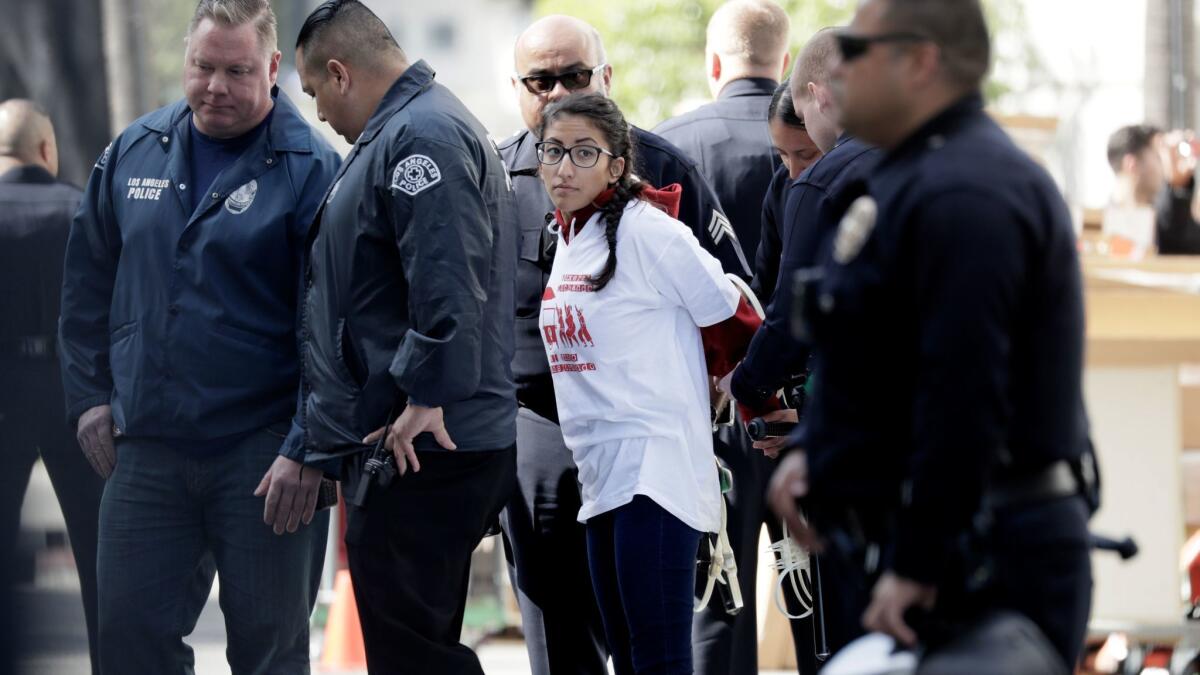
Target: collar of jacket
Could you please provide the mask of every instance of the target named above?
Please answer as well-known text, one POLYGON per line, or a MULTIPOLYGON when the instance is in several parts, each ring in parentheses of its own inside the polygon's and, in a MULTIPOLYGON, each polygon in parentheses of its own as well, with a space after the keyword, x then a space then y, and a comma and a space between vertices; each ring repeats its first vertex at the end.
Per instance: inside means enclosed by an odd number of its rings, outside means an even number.
POLYGON ((51 184, 57 182, 56 178, 41 166, 30 164, 26 164, 14 168, 0 175, 0 183, 45 184, 51 184))
POLYGON ((513 166, 509 167, 511 175, 515 175, 519 172, 528 172, 532 170, 535 177, 539 168, 535 146, 539 139, 532 131, 523 130, 516 142, 518 147, 513 166))
POLYGON ((722 100, 730 98, 750 96, 772 96, 780 82, 767 78, 740 78, 726 84, 719 93, 717 99, 722 100))
POLYGON ((984 105, 982 95, 976 91, 964 96, 934 116, 893 149, 880 164, 880 166, 894 162, 904 157, 922 152, 932 137, 944 134, 953 130, 964 120, 982 114, 984 105))
POLYGON ((366 127, 356 142, 357 145, 364 145, 371 142, 380 132, 391 117, 402 109, 415 97, 432 86, 435 76, 433 69, 422 59, 408 67, 405 71, 392 85, 369 120, 366 127))
MULTIPOLYGON (((277 86, 272 88, 271 95, 275 103, 274 113, 268 125, 266 151, 267 156, 280 152, 291 152, 308 153, 312 152, 311 129, 289 98, 277 86)), ((190 110, 185 99, 146 117, 141 123, 144 128, 156 134, 167 134, 169 129, 176 136, 186 131, 185 124, 190 110)), ((169 150, 168 141, 159 144, 164 152, 169 150)))

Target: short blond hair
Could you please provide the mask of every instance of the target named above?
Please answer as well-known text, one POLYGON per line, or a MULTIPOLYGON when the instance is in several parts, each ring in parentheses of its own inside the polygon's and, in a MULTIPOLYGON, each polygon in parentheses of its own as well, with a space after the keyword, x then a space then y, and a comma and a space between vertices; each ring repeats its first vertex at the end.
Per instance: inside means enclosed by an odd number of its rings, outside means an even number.
POLYGON ((810 96, 807 86, 810 82, 827 87, 836 60, 840 57, 837 45, 835 28, 827 27, 816 32, 803 47, 798 57, 791 77, 793 98, 799 100, 808 100, 810 96))
POLYGON ((720 6, 712 16, 707 27, 707 40, 709 49, 723 56, 734 56, 753 66, 772 66, 782 59, 788 48, 790 20, 783 8, 773 0, 732 0, 720 6))
POLYGON ((261 45, 265 51, 272 53, 278 50, 277 21, 269 0, 200 0, 189 24, 187 35, 191 36, 202 21, 208 19, 218 24, 229 27, 237 27, 253 22, 261 45))

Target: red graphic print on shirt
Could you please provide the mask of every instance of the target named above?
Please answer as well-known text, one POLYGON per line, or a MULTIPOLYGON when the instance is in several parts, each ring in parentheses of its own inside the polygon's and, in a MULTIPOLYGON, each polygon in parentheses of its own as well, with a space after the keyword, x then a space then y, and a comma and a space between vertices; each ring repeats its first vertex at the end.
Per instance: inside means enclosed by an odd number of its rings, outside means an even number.
POLYGON ((581 361, 579 353, 564 350, 570 349, 595 347, 595 342, 588 328, 582 309, 576 306, 558 303, 556 295, 551 288, 547 288, 543 295, 541 328, 546 345, 552 373, 593 371, 597 368, 593 362, 581 361))

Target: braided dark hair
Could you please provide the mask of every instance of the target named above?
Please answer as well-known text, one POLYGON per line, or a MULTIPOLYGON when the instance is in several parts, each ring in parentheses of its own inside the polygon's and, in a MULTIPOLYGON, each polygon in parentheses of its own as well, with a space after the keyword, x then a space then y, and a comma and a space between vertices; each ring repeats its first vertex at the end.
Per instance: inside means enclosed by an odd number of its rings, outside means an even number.
POLYGON ((624 171, 612 186, 615 190, 614 197, 600 208, 599 212, 605 225, 605 236, 608 246, 608 256, 602 271, 591 279, 596 291, 603 289, 614 276, 617 262, 616 251, 618 225, 627 204, 640 195, 646 186, 634 175, 635 153, 630 126, 615 103, 603 95, 587 93, 570 95, 547 106, 542 115, 542 122, 537 134, 539 138, 544 138, 546 128, 556 119, 567 116, 579 116, 589 119, 600 132, 615 157, 625 159, 624 171))

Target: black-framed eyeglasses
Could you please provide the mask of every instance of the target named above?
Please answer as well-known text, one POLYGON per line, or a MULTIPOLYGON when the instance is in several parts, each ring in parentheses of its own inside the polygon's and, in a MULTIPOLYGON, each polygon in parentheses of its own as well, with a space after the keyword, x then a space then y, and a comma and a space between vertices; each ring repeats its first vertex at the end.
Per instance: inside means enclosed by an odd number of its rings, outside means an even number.
POLYGON ((867 53, 872 45, 879 43, 910 43, 931 41, 929 37, 909 32, 896 32, 867 36, 841 32, 835 36, 843 63, 854 61, 867 53))
POLYGON ((592 168, 597 164, 602 154, 617 158, 612 152, 596 146, 583 144, 566 147, 554 141, 542 141, 535 144, 539 163, 549 166, 559 165, 568 154, 572 163, 579 168, 592 168))
POLYGON ((554 89, 557 83, 561 82, 564 88, 569 91, 574 91, 588 87, 594 75, 608 65, 606 63, 602 63, 590 69, 574 70, 557 74, 541 74, 518 76, 518 78, 530 93, 537 94, 543 94, 548 93, 554 89))

